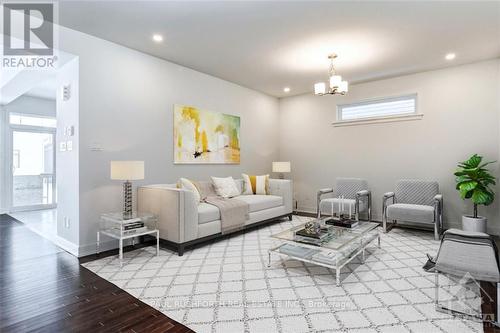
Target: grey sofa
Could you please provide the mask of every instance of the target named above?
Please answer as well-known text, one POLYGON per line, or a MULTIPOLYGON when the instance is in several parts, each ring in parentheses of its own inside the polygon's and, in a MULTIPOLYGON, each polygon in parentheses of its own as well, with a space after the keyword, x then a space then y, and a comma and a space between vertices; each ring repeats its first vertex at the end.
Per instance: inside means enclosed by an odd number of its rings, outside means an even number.
POLYGON ((319 219, 322 214, 331 215, 338 212, 338 208, 341 196, 344 196, 344 210, 340 213, 344 214, 349 212, 349 208, 354 213, 357 220, 359 219, 359 214, 362 212, 366 212, 368 220, 371 220, 371 194, 366 180, 358 178, 337 178, 334 188, 327 188, 319 190, 317 194, 317 215, 319 219))
MULTIPOLYGON (((138 210, 156 214, 159 218, 158 222, 161 242, 164 245, 175 248, 180 256, 186 247, 222 236, 221 231, 220 211, 217 207, 203 202, 199 203, 195 200, 194 193, 188 190, 176 188, 176 184, 158 184, 156 185, 143 186, 138 188, 137 204, 138 210)), ((270 195, 241 195, 236 198, 249 203, 249 218, 244 225, 248 227, 273 220, 282 217, 288 217, 291 221, 293 208, 293 189, 291 180, 275 179, 269 179, 269 185, 270 195)), ((243 185, 243 180, 235 180, 241 192, 243 185)))
POLYGON ((388 192, 383 195, 383 230, 387 233, 387 224, 389 220, 395 223, 402 221, 432 225, 434 228, 435 239, 438 240, 442 230, 442 225, 443 197, 439 192, 439 185, 436 181, 414 180, 399 180, 396 185, 395 192, 388 192), (392 204, 387 203, 392 198, 392 204))

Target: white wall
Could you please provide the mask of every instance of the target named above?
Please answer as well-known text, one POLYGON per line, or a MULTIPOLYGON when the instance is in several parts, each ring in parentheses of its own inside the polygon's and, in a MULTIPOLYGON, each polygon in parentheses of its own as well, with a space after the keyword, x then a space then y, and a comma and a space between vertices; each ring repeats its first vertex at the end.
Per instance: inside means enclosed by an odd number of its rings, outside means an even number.
POLYGON ((55 100, 46 99, 27 95, 22 95, 10 103, 4 106, 4 109, 9 112, 31 114, 48 117, 56 117, 56 104, 55 100))
MULTIPOLYGON (((315 212, 316 192, 319 188, 332 186, 336 177, 361 177, 367 179, 373 193, 374 217, 381 219, 381 199, 384 192, 393 190, 396 180, 402 178, 417 178, 438 180, 444 197, 445 227, 460 226, 461 214, 472 211, 470 206, 461 201, 455 188, 453 172, 458 161, 464 160, 474 153, 484 155, 487 160, 499 160, 499 60, 493 60, 479 63, 354 85, 346 96, 317 96, 307 94, 280 99, 280 159, 292 161, 292 172, 299 209, 315 212), (347 127, 333 127, 337 103, 348 103, 373 98, 403 95, 418 93, 418 111, 424 114, 424 119, 404 122, 360 125, 347 127)), ((500 230, 498 201, 488 208, 481 207, 480 212, 489 218, 489 231, 498 234, 500 230)), ((498 165, 494 173, 498 175, 498 165)))
POLYGON ((58 195, 57 218, 57 226, 58 244, 72 253, 78 254, 80 205, 79 170, 79 108, 79 60, 76 56, 73 60, 68 62, 58 71, 56 79, 57 86, 61 87, 68 84, 71 88, 71 96, 69 100, 64 100, 62 94, 62 89, 57 89, 57 126, 56 139, 57 191, 58 195), (60 151, 59 147, 61 142, 66 142, 72 141, 72 151, 60 151), (65 134, 65 129, 69 126, 74 126, 75 130, 73 136, 65 134))
POLYGON ((8 184, 7 174, 6 170, 7 166, 7 153, 6 155, 7 147, 7 112, 3 109, 6 108, 2 105, 0 105, 0 161, 2 161, 0 164, 0 214, 8 212, 8 200, 7 196, 8 196, 7 190, 8 184))
POLYGON ((242 172, 255 173, 270 172, 272 162, 278 158, 278 140, 279 104, 277 99, 202 73, 81 33, 62 28, 59 43, 62 50, 78 56, 80 79, 79 127, 80 217, 79 243, 82 255, 94 251, 98 218, 101 213, 121 210, 121 183, 109 180, 109 164, 111 160, 144 160, 146 179, 133 185, 174 182, 181 176, 197 179, 206 179, 210 176, 230 176, 239 177, 242 172), (173 165, 173 104, 187 104, 210 110, 241 116, 241 165, 173 165), (103 151, 91 151, 90 147, 96 143, 103 147, 103 151))

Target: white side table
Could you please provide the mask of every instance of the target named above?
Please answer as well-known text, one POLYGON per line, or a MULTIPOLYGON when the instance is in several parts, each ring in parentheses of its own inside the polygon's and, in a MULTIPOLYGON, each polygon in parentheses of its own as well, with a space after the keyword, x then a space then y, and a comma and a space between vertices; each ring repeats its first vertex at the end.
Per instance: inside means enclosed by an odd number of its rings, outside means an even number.
POLYGON ((131 238, 134 245, 134 238, 146 235, 155 235, 157 240, 156 248, 157 250, 157 256, 159 256, 159 232, 157 224, 157 218, 154 214, 137 212, 139 213, 133 213, 132 216, 125 216, 121 213, 110 213, 102 214, 100 219, 99 228, 97 234, 96 253, 100 254, 100 238, 102 234, 112 238, 119 240, 119 252, 120 266, 122 266, 123 254, 123 240, 131 238), (137 228, 138 223, 140 227, 137 228))

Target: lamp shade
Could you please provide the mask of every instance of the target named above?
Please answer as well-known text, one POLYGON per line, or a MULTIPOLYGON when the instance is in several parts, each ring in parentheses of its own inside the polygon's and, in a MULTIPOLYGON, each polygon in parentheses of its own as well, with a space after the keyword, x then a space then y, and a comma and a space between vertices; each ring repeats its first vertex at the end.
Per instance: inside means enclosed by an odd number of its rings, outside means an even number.
POLYGON ((334 88, 339 87, 342 81, 342 77, 339 75, 332 75, 329 80, 330 88, 334 88))
POLYGON ((287 162, 273 162, 272 165, 272 171, 276 173, 286 173, 291 172, 291 164, 288 160, 287 162))
POLYGON ((339 86, 339 91, 342 92, 347 92, 348 90, 348 82, 346 81, 342 81, 339 86))
POLYGON ((116 180, 140 180, 144 179, 144 161, 111 161, 110 168, 110 175, 111 179, 116 180))
POLYGON ((318 95, 325 94, 326 90, 326 86, 324 82, 319 82, 314 85, 314 91, 316 95, 318 95))

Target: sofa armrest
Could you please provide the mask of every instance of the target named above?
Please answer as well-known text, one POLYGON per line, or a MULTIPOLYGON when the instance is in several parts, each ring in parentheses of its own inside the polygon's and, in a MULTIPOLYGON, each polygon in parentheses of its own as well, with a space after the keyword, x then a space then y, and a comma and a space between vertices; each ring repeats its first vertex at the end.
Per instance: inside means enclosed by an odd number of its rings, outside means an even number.
POLYGON ((197 238, 198 232, 198 204, 193 193, 188 190, 156 185, 139 187, 138 192, 137 203, 138 211, 148 212, 156 214, 158 218, 158 226, 160 233, 160 238, 168 240, 177 243, 183 243, 197 238))
POLYGON ((284 205, 287 213, 293 213, 293 184, 292 180, 284 179, 269 179, 269 191, 271 195, 275 195, 280 196, 283 198, 284 205))

